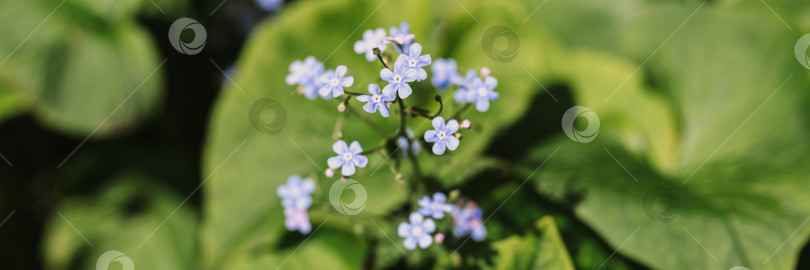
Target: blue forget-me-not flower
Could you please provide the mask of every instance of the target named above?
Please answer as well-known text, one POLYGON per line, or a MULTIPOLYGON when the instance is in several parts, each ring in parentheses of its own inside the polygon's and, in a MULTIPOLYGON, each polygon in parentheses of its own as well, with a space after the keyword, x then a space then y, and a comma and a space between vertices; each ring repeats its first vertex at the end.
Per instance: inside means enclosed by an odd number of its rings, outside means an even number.
POLYGON ((436 229, 436 224, 431 218, 425 218, 417 212, 413 212, 409 218, 411 223, 403 222, 398 226, 398 233, 400 237, 404 237, 404 247, 410 250, 415 249, 417 245, 422 249, 429 247, 432 243, 433 239, 431 235, 436 229))
POLYGON ((342 140, 338 140, 333 145, 333 151, 338 155, 334 157, 330 157, 327 161, 329 167, 333 169, 341 167, 341 174, 345 176, 352 176, 355 172, 355 167, 365 168, 368 163, 368 158, 360 154, 363 150, 358 141, 352 142, 350 146, 347 146, 346 142, 342 140))
POLYGON ((356 97, 357 101, 366 102, 366 103, 363 107, 364 110, 370 113, 375 113, 378 109, 383 117, 387 117, 391 114, 389 108, 386 104, 386 102, 392 101, 395 99, 394 95, 386 95, 382 94, 378 85, 374 84, 369 84, 368 89, 369 95, 363 95, 356 97))
POLYGON ((380 73, 380 77, 390 83, 383 88, 383 94, 388 96, 389 95, 398 94, 400 98, 404 99, 411 95, 413 89, 407 84, 416 80, 417 75, 417 71, 408 67, 406 62, 398 60, 395 64, 394 72, 387 68, 383 68, 380 73))
POLYGON ((475 103, 476 110, 480 112, 485 112, 489 109, 490 101, 498 100, 499 96, 498 93, 492 90, 497 86, 497 79, 489 76, 483 80, 476 78, 469 86, 466 93, 466 100, 471 103, 475 103))
POLYGON ((461 76, 457 70, 457 64, 455 60, 451 59, 437 59, 432 63, 431 67, 432 73, 431 80, 432 84, 438 88, 443 89, 450 85, 455 84, 459 84, 461 81, 461 76))
POLYGON ((445 124, 444 120, 441 116, 433 118, 432 123, 434 130, 427 130, 423 138, 428 142, 433 142, 434 144, 432 148, 433 153, 437 155, 443 155, 446 149, 455 150, 459 144, 459 140, 453 135, 459 128, 458 120, 452 119, 445 124))
POLYGON ((277 188, 277 193, 282 199, 282 207, 289 208, 306 209, 310 206, 312 201, 310 195, 315 189, 314 181, 310 178, 302 179, 297 175, 293 175, 288 178, 287 183, 277 188))
POLYGON ((303 61, 297 60, 290 64, 289 68, 290 74, 284 79, 288 85, 292 85, 297 84, 303 87, 303 92, 306 97, 311 100, 316 98, 321 85, 319 80, 324 68, 323 64, 315 59, 313 56, 309 56, 303 61))
POLYGON ((438 192, 433 195, 433 199, 427 196, 423 196, 418 202, 420 208, 418 212, 426 216, 432 216, 433 218, 440 219, 444 218, 446 212, 450 212, 452 209, 452 205, 446 203, 447 198, 445 194, 438 192))
POLYGON ((391 37, 386 38, 385 41, 387 43, 395 43, 399 46, 393 46, 396 51, 401 53, 408 52, 411 42, 415 39, 414 35, 410 33, 410 25, 406 22, 402 22, 399 28, 395 27, 391 27, 389 32, 391 37), (401 45, 402 49, 401 51, 400 48, 401 45))
POLYGON ((285 221, 285 225, 288 230, 293 231, 297 230, 304 234, 308 234, 311 230, 311 226, 308 214, 306 209, 285 208, 284 213, 286 218, 285 221))
POLYGON ((487 231, 483 224, 482 217, 482 212, 480 208, 471 203, 464 207, 453 207, 451 213, 453 217, 454 227, 454 235, 459 238, 470 234, 475 241, 482 241, 486 235, 487 231))
POLYGON ((355 53, 363 54, 364 52, 366 59, 370 62, 374 61, 378 57, 373 53, 374 48, 379 48, 380 52, 384 52, 387 47, 387 43, 383 42, 386 36, 386 31, 382 28, 378 28, 374 30, 366 30, 363 34, 363 39, 356 42, 355 41, 354 48, 355 53))
POLYGON ((422 50, 422 46, 417 43, 413 43, 410 47, 407 54, 402 54, 396 59, 396 64, 400 65, 401 60, 409 68, 417 71, 416 80, 421 81, 427 78, 427 74, 423 67, 431 64, 431 58, 429 54, 424 55, 420 55, 422 50))
POLYGON ((344 94, 344 87, 350 87, 353 83, 354 79, 353 76, 345 76, 347 72, 347 67, 344 65, 340 65, 334 70, 330 70, 321 75, 319 80, 322 85, 319 90, 320 95, 326 98, 337 97, 344 94))

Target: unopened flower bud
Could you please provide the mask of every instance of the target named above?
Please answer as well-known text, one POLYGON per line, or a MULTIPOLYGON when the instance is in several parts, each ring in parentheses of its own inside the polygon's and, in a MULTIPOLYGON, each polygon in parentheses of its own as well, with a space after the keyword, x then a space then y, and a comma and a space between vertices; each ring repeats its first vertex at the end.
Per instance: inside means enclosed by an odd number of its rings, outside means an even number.
POLYGON ((491 70, 487 67, 485 66, 480 69, 480 73, 481 77, 485 78, 489 76, 491 74, 491 70))
POLYGON ((372 49, 374 55, 379 55, 381 54, 381 50, 379 48, 375 47, 374 49, 373 47, 373 51, 372 49))
POLYGON ((466 119, 461 122, 460 127, 462 129, 470 129, 471 127, 471 121, 468 119, 466 119))
POLYGON ((325 175, 327 178, 331 178, 335 176, 335 171, 333 169, 329 168, 328 167, 325 171, 325 175))
POLYGON ((396 181, 401 183, 404 182, 404 177, 401 173, 397 173, 395 176, 395 179, 396 181))
POLYGON ((462 140, 462 134, 457 132, 458 133, 454 133, 454 137, 455 137, 460 140, 461 138, 462 140))
POLYGON ((444 240, 445 237, 444 234, 440 233, 437 233, 434 237, 435 242, 439 244, 441 244, 444 240))
POLYGON ((346 108, 346 104, 342 102, 338 105, 337 110, 342 113, 345 112, 346 108))

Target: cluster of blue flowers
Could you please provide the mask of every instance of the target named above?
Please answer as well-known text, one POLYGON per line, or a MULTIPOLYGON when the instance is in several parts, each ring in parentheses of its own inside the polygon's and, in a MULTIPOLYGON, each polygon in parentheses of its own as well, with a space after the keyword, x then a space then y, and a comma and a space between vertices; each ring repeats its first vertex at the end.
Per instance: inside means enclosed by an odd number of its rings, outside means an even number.
MULTIPOLYGON (((479 73, 472 69, 467 71, 465 76, 459 75, 457 62, 452 59, 438 59, 434 62, 429 54, 422 54, 423 49, 421 45, 415 42, 415 37, 410 31, 410 26, 404 22, 397 27, 391 27, 388 33, 382 28, 366 30, 362 35, 362 39, 354 43, 354 51, 365 56, 367 61, 381 60, 385 67, 380 70, 380 79, 388 84, 383 87, 374 83, 368 84, 367 94, 346 93, 347 89, 353 85, 355 78, 346 75, 348 71, 347 66, 339 65, 336 69, 324 71, 324 65, 311 56, 302 61, 294 61, 289 68, 290 72, 285 81, 291 85, 299 85, 300 92, 311 100, 320 96, 326 100, 347 94, 355 96, 357 101, 365 103, 362 108, 367 112, 374 114, 378 112, 382 117, 389 117, 391 103, 402 102, 414 92, 411 83, 423 81, 429 77, 425 67, 432 64, 432 84, 442 91, 454 86, 457 90, 453 95, 456 102, 462 104, 473 104, 477 111, 484 112, 489 109, 491 101, 497 100, 499 96, 494 90, 498 80, 491 76, 488 68, 482 68, 479 73), (399 53, 392 67, 386 65, 382 55, 387 49, 389 44, 393 44, 394 49, 399 53)), ((468 124, 459 126, 458 120, 451 119, 446 122, 441 116, 431 116, 421 115, 432 119, 433 129, 424 133, 424 140, 429 143, 433 143, 432 152, 437 155, 443 155, 447 149, 454 151, 459 145, 459 128, 469 127, 469 121, 465 120, 468 124)), ((330 168, 343 167, 344 176, 353 175, 355 165, 338 165, 338 158, 328 162, 330 168)), ((398 145, 407 145, 401 139, 411 140, 400 135, 397 139, 398 145)), ((348 98, 338 106, 341 112, 345 110, 348 98)), ((336 151, 339 155, 344 153, 336 151)))
POLYGON ((304 234, 311 232, 311 226, 307 210, 312 203, 312 199, 310 195, 315 189, 315 184, 313 180, 308 178, 302 180, 298 175, 289 176, 287 183, 277 188, 277 193, 282 199, 282 206, 284 207, 285 221, 285 225, 289 231, 293 231, 297 230, 304 234))
POLYGON ((459 103, 468 103, 475 104, 475 108, 480 112, 485 112, 489 110, 490 102, 499 99, 499 94, 493 90, 498 83, 496 78, 490 76, 490 70, 485 67, 481 69, 479 78, 478 73, 473 69, 468 70, 465 76, 462 77, 457 71, 457 64, 455 60, 451 59, 437 59, 432 67, 433 77, 431 83, 439 89, 446 89, 450 86, 459 86, 454 95, 455 101, 459 103))
POLYGON ((290 74, 286 78, 287 85, 299 85, 301 93, 305 95, 308 99, 313 100, 319 95, 323 98, 327 100, 344 94, 344 88, 352 86, 354 81, 353 76, 345 76, 348 70, 346 66, 340 64, 336 69, 324 71, 324 67, 322 63, 316 60, 313 56, 309 56, 303 61, 298 60, 293 62, 289 67, 290 74))
POLYGON ((434 219, 443 219, 446 213, 451 213, 454 225, 454 236, 461 237, 469 235, 476 241, 482 241, 486 235, 486 231, 481 218, 481 210, 471 203, 463 208, 447 203, 447 198, 445 194, 438 192, 434 194, 432 199, 427 196, 423 196, 418 202, 419 210, 410 214, 409 219, 410 222, 403 222, 399 224, 398 231, 399 236, 404 238, 403 244, 407 249, 412 250, 418 246, 423 249, 428 247, 434 242, 441 243, 444 238, 444 234, 438 233, 434 236, 430 235, 436 231, 436 225, 434 219))
MULTIPOLYGON (((354 51, 370 62, 379 60, 383 66, 379 73, 379 82, 385 84, 369 83, 363 93, 353 91, 354 77, 347 75, 349 71, 345 65, 338 65, 334 70, 324 70, 324 65, 312 56, 290 63, 286 84, 298 86, 298 91, 312 101, 319 96, 326 100, 344 96, 337 110, 344 113, 352 97, 363 104, 362 109, 368 113, 390 118, 392 104, 400 105, 400 129, 382 145, 367 151, 356 140, 348 144, 342 138, 342 130, 331 147, 336 155, 327 159, 328 168, 324 174, 331 179, 339 169, 343 177, 353 176, 359 168, 365 168, 369 161, 365 154, 388 149, 391 144, 403 149, 402 157, 419 154, 421 147, 418 138, 423 138, 425 142, 432 143, 432 153, 442 156, 447 150, 454 151, 459 147, 461 136, 460 130, 471 129, 471 122, 467 120, 446 119, 441 116, 444 104, 440 95, 435 98, 439 105, 438 112, 432 115, 429 110, 405 106, 405 100, 415 92, 411 84, 427 80, 428 74, 426 67, 431 66, 431 84, 442 93, 454 88, 453 101, 463 105, 453 118, 457 117, 470 106, 481 112, 487 112, 491 102, 498 99, 499 95, 494 90, 498 83, 486 66, 478 71, 472 69, 467 71, 465 76, 460 75, 456 61, 452 59, 438 59, 434 62, 429 53, 423 54, 423 46, 416 42, 408 24, 404 22, 388 31, 382 28, 370 29, 363 32, 362 39, 354 43, 354 51), (406 114, 431 119, 433 129, 427 130, 423 135, 415 136, 405 123, 406 114), (391 43, 397 57, 390 57, 385 53, 391 43), (390 66, 389 59, 395 59, 390 66)), ((409 216, 409 222, 400 223, 397 233, 404 238, 404 246, 410 250, 428 247, 434 242, 442 243, 444 235, 436 232, 436 220, 442 219, 448 214, 452 217, 455 237, 470 236, 478 242, 487 234, 481 218, 481 209, 470 203, 460 206, 447 203, 447 197, 442 193, 435 193, 432 198, 425 196, 418 201, 420 209, 409 216)), ((293 176, 278 191, 284 202, 287 229, 308 233, 311 228, 306 210, 311 202, 309 195, 315 187, 311 179, 300 180, 297 176, 293 176)))

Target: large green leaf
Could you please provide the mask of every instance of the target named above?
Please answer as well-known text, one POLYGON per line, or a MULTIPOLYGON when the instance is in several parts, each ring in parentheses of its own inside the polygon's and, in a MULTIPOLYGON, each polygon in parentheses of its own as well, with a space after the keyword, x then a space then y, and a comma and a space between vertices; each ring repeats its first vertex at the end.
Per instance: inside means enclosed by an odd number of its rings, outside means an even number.
POLYGON ((102 136, 129 128, 147 116, 159 99, 162 79, 161 64, 148 33, 134 22, 135 7, 140 6, 141 1, 0 1, 0 31, 4 37, 4 42, 0 43, 0 79, 10 83, 0 85, 4 91, 15 91, 26 96, 35 103, 30 107, 39 120, 58 130, 81 136, 92 133, 102 136))
POLYGON ((533 177, 539 190, 560 199, 566 194, 582 194, 582 201, 574 207, 576 214, 599 233, 620 252, 654 268, 671 269, 702 269, 741 266, 758 269, 789 269, 795 267, 797 254, 807 239, 810 228, 803 226, 810 215, 810 202, 804 193, 810 186, 807 180, 809 149, 806 139, 808 133, 805 108, 807 79, 791 54, 795 37, 768 12, 737 9, 722 10, 709 6, 670 4, 658 4, 645 9, 629 23, 619 43, 622 50, 635 61, 593 52, 581 51, 572 56, 568 74, 577 104, 592 108, 599 116, 602 127, 596 140, 588 144, 577 143, 563 136, 537 149, 527 160, 525 172, 530 175, 542 161, 549 160, 533 177))
MULTIPOLYGON (((329 70, 340 64, 346 65, 355 82, 352 91, 364 92, 368 83, 378 83, 380 64, 367 62, 353 51, 350 44, 360 39, 363 29, 392 26, 408 20, 418 40, 433 59, 455 57, 463 67, 489 66, 500 80, 501 99, 494 103, 488 113, 470 112, 467 116, 475 121, 476 129, 466 134, 458 150, 440 158, 424 150, 419 158, 423 171, 449 185, 460 183, 479 164, 487 161, 481 156, 491 138, 522 115, 533 95, 543 91, 531 77, 549 76, 546 65, 557 48, 544 33, 531 26, 520 25, 509 13, 526 12, 512 5, 497 6, 467 3, 478 18, 472 17, 453 3, 390 1, 382 2, 330 1, 290 5, 275 22, 259 26, 247 46, 238 66, 234 84, 230 84, 219 99, 213 113, 206 150, 205 172, 212 175, 205 185, 206 195, 203 258, 208 267, 228 269, 262 257, 247 257, 236 255, 256 248, 276 247, 286 231, 283 227, 283 211, 274 190, 294 174, 315 178, 319 186, 314 195, 315 205, 324 205, 312 208, 314 226, 325 220, 324 226, 345 231, 361 221, 380 217, 403 205, 409 193, 409 185, 395 182, 393 174, 385 164, 383 155, 370 155, 369 165, 352 176, 368 190, 367 206, 359 216, 342 216, 330 219, 322 218, 338 213, 329 206, 328 190, 335 180, 322 177, 327 158, 335 154, 331 150, 335 124, 340 115, 336 109, 338 101, 309 100, 293 93, 295 89, 284 82, 289 63, 314 54, 329 70), (488 27, 506 23, 521 37, 521 56, 509 63, 501 63, 486 57, 481 47, 481 38, 488 27), (257 131, 248 120, 253 103, 269 97, 282 105, 286 113, 286 125, 280 133, 270 135, 257 131), (447 14, 443 11, 447 5, 455 11, 447 14), (434 26, 440 20, 440 29, 434 26)), ((385 140, 352 113, 348 113, 343 127, 344 141, 360 141, 365 149, 371 149, 385 140)), ((416 90, 408 102, 428 108, 436 108, 428 81, 413 84, 416 90)), ((383 118, 376 114, 367 114, 352 103, 358 112, 369 118, 392 135, 397 128, 397 117, 383 118)), ((408 125, 419 134, 431 125, 426 119, 408 117, 408 125)), ((416 179, 409 165, 400 168, 407 182, 416 179)), ((452 94, 444 93, 448 106, 443 115, 449 116, 453 113, 452 94)), ((374 227, 366 226, 367 231, 377 231, 374 227)))
POLYGON ((524 236, 513 236, 499 241, 493 244, 498 253, 498 256, 495 261, 495 269, 561 269, 572 270, 574 268, 562 239, 559 234, 553 218, 549 216, 545 216, 537 222, 537 227, 540 231, 539 234, 532 232, 528 233, 524 236))
POLYGON ((78 196, 64 200, 56 209, 47 224, 44 239, 43 261, 46 269, 94 269, 100 256, 110 250, 120 251, 128 256, 133 262, 136 269, 197 269, 197 217, 187 208, 176 209, 181 203, 180 198, 168 192, 154 180, 137 173, 129 173, 113 179, 109 187, 105 187, 100 195, 89 197, 78 196))

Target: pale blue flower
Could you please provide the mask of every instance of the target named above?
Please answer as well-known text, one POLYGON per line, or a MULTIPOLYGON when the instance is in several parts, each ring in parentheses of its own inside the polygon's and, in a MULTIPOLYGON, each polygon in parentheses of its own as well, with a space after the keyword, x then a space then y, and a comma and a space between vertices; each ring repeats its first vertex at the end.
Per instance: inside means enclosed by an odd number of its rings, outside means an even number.
POLYGON ((433 62, 431 66, 432 72, 431 80, 432 84, 438 88, 443 89, 450 85, 455 84, 459 84, 462 80, 461 76, 457 70, 457 64, 455 60, 451 59, 438 59, 433 62))
POLYGON ((414 35, 410 33, 410 25, 406 22, 401 22, 400 27, 391 27, 389 32, 391 36, 384 40, 389 43, 393 43, 401 45, 402 49, 401 51, 398 45, 393 47, 398 52, 408 52, 411 42, 415 39, 414 35))
POLYGON ((459 237, 470 235, 476 241, 480 241, 484 239, 487 233, 485 226, 483 225, 481 209, 473 204, 469 204, 468 206, 462 208, 460 207, 452 207, 451 213, 453 217, 454 227, 454 236, 459 237))
POLYGON ((310 194, 314 191, 315 187, 314 181, 312 179, 308 178, 302 180, 298 175, 291 175, 288 179, 286 184, 278 187, 277 193, 282 199, 282 207, 287 208, 306 209, 311 205, 312 201, 310 194))
POLYGON ((417 75, 417 71, 408 67, 406 63, 398 60, 395 64, 395 68, 393 72, 387 68, 383 68, 380 73, 380 77, 385 81, 390 83, 383 88, 383 94, 387 96, 397 93, 400 98, 404 99, 411 95, 412 89, 408 83, 416 80, 417 75))
POLYGON ((377 57, 372 50, 378 47, 381 53, 385 51, 387 47, 387 43, 383 42, 386 36, 386 31, 382 28, 378 28, 375 30, 366 30, 363 34, 363 39, 355 42, 354 47, 354 51, 359 54, 365 54, 366 59, 370 62, 375 61, 377 57))
POLYGON ((413 141, 413 144, 410 143, 408 138, 413 138, 413 132, 410 128, 406 128, 406 133, 407 137, 403 136, 399 136, 397 139, 397 144, 402 151, 401 152, 403 158, 408 158, 408 151, 415 155, 419 154, 421 150, 421 144, 417 141, 413 141))
POLYGON ((368 163, 368 158, 360 154, 363 150, 358 141, 351 142, 351 146, 347 146, 346 142, 342 140, 338 140, 333 145, 333 151, 338 155, 334 157, 330 157, 327 161, 329 167, 334 169, 342 167, 341 174, 345 176, 352 176, 355 172, 355 167, 365 168, 368 163))
POLYGON ((263 9, 269 12, 277 10, 282 5, 283 1, 284 0, 256 0, 256 1, 262 8, 263 9))
POLYGON ((491 76, 487 76, 483 81, 479 78, 477 78, 470 84, 467 92, 466 93, 467 97, 466 98, 467 102, 474 103, 477 111, 481 112, 486 112, 490 106, 490 102, 498 99, 500 95, 492 90, 497 86, 497 80, 491 76))
POLYGON ((322 75, 320 77, 319 81, 322 85, 319 90, 320 95, 325 98, 337 97, 344 94, 344 87, 350 87, 354 82, 353 76, 345 76, 347 72, 347 67, 344 65, 339 65, 334 71, 332 70, 327 71, 322 75))
POLYGON ((431 64, 431 58, 429 54, 421 55, 422 47, 419 43, 414 43, 409 47, 408 54, 402 54, 397 58, 396 63, 398 65, 402 64, 402 62, 409 68, 417 71, 416 81, 421 81, 427 78, 427 74, 423 67, 431 64))
POLYGON ((452 211, 452 205, 445 203, 447 198, 445 194, 438 192, 433 195, 433 199, 427 196, 423 196, 418 202, 420 207, 419 212, 426 216, 432 216, 433 218, 440 219, 444 218, 446 212, 452 211))
POLYGON ((430 234, 435 231, 436 227, 435 222, 429 218, 425 219, 421 214, 414 212, 409 216, 410 223, 404 222, 400 223, 398 230, 399 236, 405 238, 403 243, 406 249, 413 250, 418 246, 423 249, 428 247, 432 244, 433 238, 430 234))
POLYGON ((297 84, 304 87, 304 95, 311 100, 316 98, 321 85, 319 79, 322 74, 324 67, 322 63, 316 60, 314 56, 309 56, 303 61, 297 60, 290 64, 289 68, 290 74, 285 78, 286 84, 291 85, 297 84))
POLYGON ((369 84, 368 89, 369 95, 362 95, 355 98, 359 101, 363 102, 367 102, 363 107, 364 110, 370 113, 375 113, 378 109, 383 117, 387 117, 391 114, 389 108, 386 103, 395 99, 394 95, 385 95, 380 93, 380 88, 375 84, 369 84))
POLYGON ((431 121, 435 130, 428 130, 424 135, 424 139, 428 142, 433 142, 434 144, 432 148, 433 153, 437 155, 443 155, 446 149, 455 150, 459 144, 459 140, 452 134, 459 130, 459 126, 457 120, 453 119, 449 120, 446 125, 442 117, 436 117, 431 121))
POLYGON ((456 90, 455 95, 454 93, 454 98, 457 103, 468 103, 468 93, 476 79, 478 79, 477 72, 473 69, 469 69, 466 74, 463 78, 459 78, 458 84, 460 85, 460 88, 456 90))
POLYGON ((285 216, 285 225, 288 230, 293 231, 297 230, 304 234, 308 234, 311 230, 311 226, 308 214, 306 209, 285 208, 284 212, 285 216))

